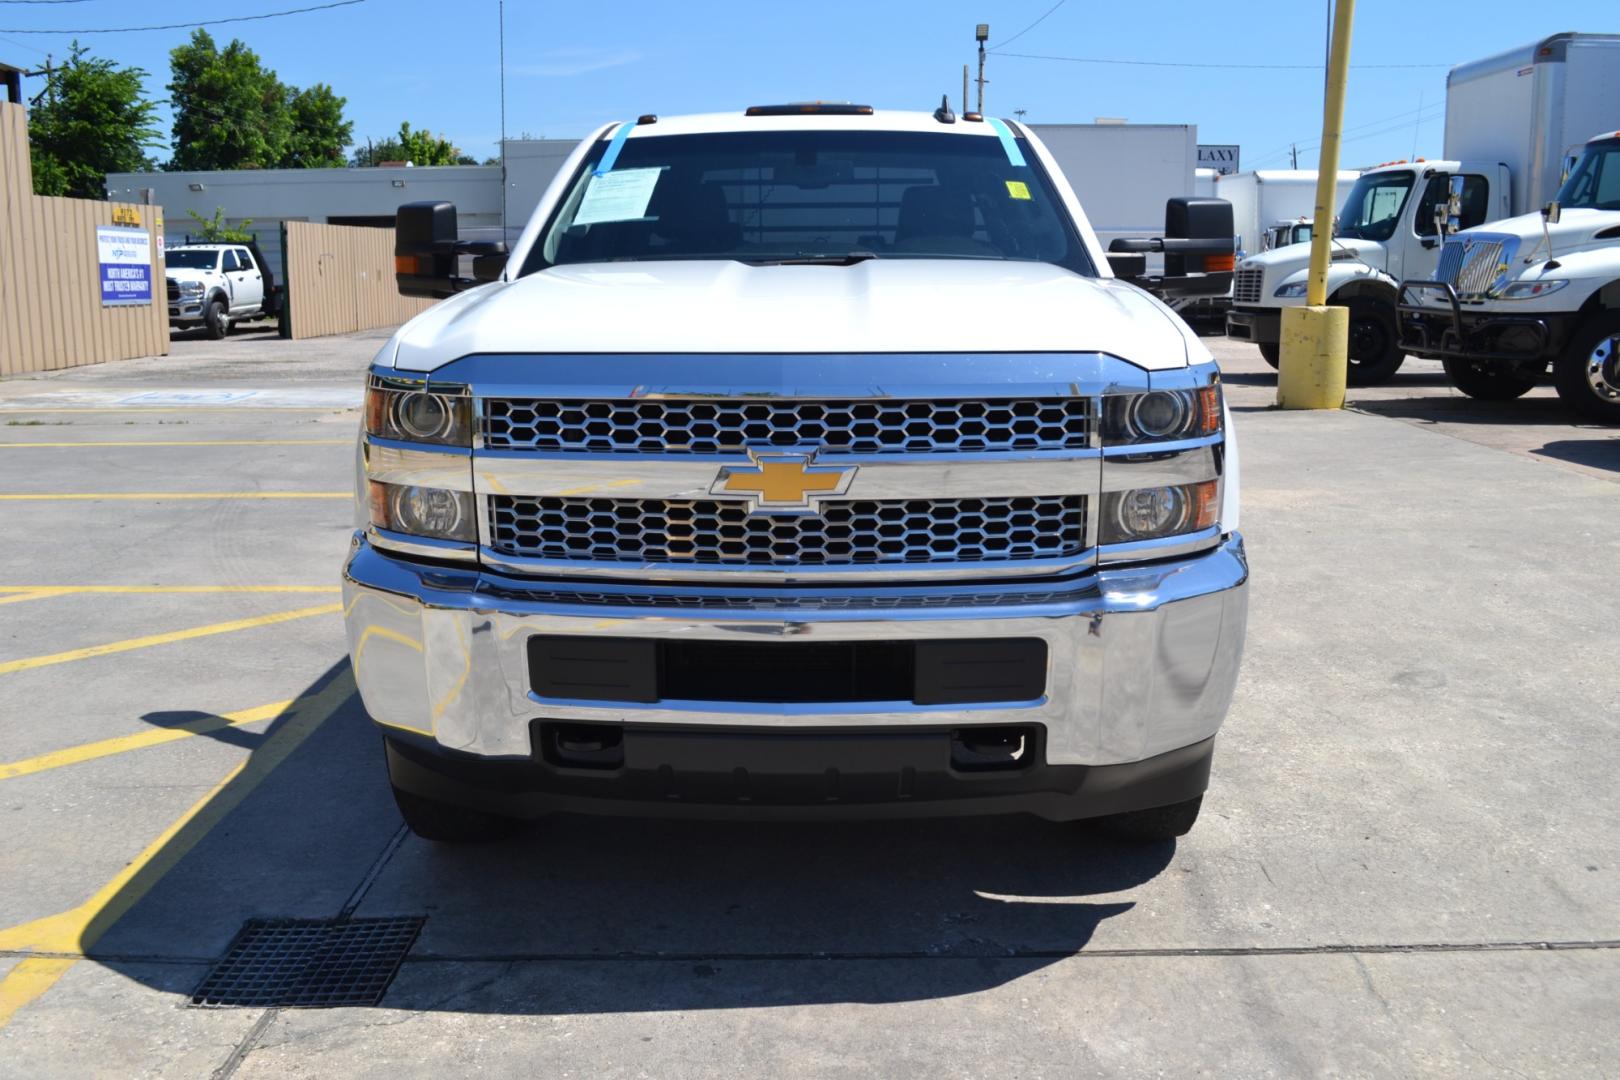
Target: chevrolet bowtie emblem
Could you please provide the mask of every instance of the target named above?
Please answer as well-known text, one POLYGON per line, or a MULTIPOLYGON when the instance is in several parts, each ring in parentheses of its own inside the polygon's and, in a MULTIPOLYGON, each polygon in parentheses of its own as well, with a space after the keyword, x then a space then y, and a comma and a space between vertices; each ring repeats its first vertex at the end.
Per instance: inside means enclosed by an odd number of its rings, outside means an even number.
POLYGON ((712 494, 740 495, 749 496, 749 512, 791 511, 812 511, 820 497, 844 494, 856 472, 856 467, 818 467, 813 465, 814 453, 751 453, 752 465, 723 467, 711 489, 712 494))

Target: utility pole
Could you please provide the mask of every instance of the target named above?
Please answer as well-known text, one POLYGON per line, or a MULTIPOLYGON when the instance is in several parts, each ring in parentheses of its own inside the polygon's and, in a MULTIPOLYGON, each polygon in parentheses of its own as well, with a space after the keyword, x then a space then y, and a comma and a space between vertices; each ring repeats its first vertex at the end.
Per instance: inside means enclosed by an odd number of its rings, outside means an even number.
POLYGON ((969 111, 967 105, 969 81, 969 66, 964 63, 962 75, 962 93, 960 105, 960 112, 964 114, 969 111))
POLYGON ((1021 122, 1027 113, 1027 109, 1019 108, 1014 110, 1014 114, 1018 119, 1021 122))
POLYGON ((1349 313, 1346 307, 1326 305, 1334 199, 1355 0, 1336 0, 1326 84, 1310 261, 1305 306, 1283 309, 1277 403, 1281 408, 1308 409, 1337 409, 1343 406, 1346 386, 1349 313))
POLYGON ((984 107, 984 87, 987 81, 984 76, 984 72, 986 56, 985 44, 989 36, 989 24, 977 24, 975 34, 978 45, 977 112, 982 116, 984 107))
POLYGON ((1290 152, 1291 158, 1291 169, 1297 170, 1298 166, 1297 159, 1297 144, 1291 144, 1290 152))

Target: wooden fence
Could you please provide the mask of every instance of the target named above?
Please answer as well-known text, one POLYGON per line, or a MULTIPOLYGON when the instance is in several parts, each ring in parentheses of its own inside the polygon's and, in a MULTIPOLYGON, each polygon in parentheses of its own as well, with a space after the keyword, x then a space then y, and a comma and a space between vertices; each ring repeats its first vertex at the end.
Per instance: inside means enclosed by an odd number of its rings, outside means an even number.
POLYGON ((162 213, 160 207, 33 195, 25 110, 19 105, 0 101, 0 377, 168 352, 169 339, 164 285, 162 213), (102 306, 96 227, 137 222, 146 231, 151 243, 151 304, 102 306))
POLYGON ((400 297, 394 279, 393 230, 289 221, 284 224, 283 250, 289 309, 283 313, 283 335, 298 339, 397 325, 434 304, 435 300, 400 297))

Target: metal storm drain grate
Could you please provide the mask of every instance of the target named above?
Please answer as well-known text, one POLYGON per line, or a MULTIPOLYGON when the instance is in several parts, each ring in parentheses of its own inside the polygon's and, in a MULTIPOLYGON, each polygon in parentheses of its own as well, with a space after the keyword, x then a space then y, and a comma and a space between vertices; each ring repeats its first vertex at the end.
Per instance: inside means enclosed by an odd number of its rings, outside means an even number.
POLYGON ((285 1007, 371 1006, 379 1002, 425 923, 422 917, 388 917, 335 920, 255 919, 246 922, 223 959, 206 977, 191 997, 192 1006, 285 1007))

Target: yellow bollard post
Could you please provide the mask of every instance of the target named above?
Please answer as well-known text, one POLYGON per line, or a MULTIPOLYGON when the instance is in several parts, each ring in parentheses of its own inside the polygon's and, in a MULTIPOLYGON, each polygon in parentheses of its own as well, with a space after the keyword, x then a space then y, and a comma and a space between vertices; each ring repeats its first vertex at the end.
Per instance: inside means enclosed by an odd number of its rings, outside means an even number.
POLYGON ((1329 265, 1335 191, 1354 6, 1354 0, 1336 0, 1325 93, 1323 130, 1305 307, 1283 309, 1277 400, 1278 407, 1296 409, 1338 409, 1344 404, 1347 367, 1348 309, 1327 306, 1326 282, 1329 265))
POLYGON ((1345 404, 1349 311, 1347 307, 1323 305, 1283 308, 1281 330, 1281 362, 1278 380, 1277 405, 1289 409, 1339 409, 1345 404))

